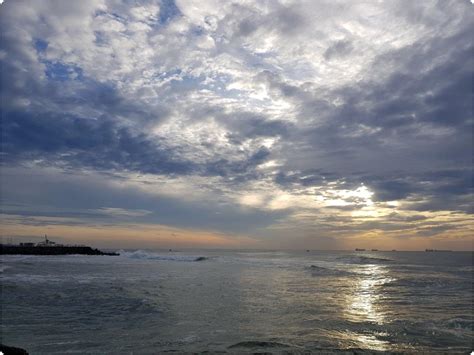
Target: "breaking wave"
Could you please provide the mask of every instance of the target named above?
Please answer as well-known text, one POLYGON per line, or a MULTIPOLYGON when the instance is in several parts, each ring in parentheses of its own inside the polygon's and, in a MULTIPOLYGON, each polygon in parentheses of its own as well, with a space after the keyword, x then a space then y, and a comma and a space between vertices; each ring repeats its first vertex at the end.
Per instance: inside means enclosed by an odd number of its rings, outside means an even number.
POLYGON ((194 262, 209 260, 209 258, 204 256, 183 255, 169 254, 160 254, 144 250, 128 251, 121 250, 117 252, 123 257, 134 259, 147 260, 170 261, 194 262))
POLYGON ((327 276, 347 276, 352 275, 352 273, 346 271, 335 269, 326 268, 314 265, 310 265, 307 269, 311 272, 312 276, 316 276, 320 277, 327 276))
POLYGON ((0 265, 0 273, 2 273, 6 270, 12 267, 5 265, 0 265))
POLYGON ((446 329, 462 330, 473 331, 474 329, 474 320, 471 318, 464 316, 457 316, 459 317, 450 318, 445 320, 444 323, 446 329))

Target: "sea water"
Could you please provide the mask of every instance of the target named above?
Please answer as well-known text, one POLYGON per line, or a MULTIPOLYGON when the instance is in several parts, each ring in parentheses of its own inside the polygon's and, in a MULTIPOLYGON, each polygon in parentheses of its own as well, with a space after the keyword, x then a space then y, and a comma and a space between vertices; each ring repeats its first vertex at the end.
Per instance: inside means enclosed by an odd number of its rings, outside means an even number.
POLYGON ((1 256, 1 343, 24 348, 32 354, 95 353, 125 354, 129 353, 202 352, 241 353, 263 351, 270 353, 304 353, 310 351, 361 349, 368 351, 385 351, 469 353, 473 348, 473 254, 469 252, 400 252, 254 251, 121 251, 119 256, 1 256))

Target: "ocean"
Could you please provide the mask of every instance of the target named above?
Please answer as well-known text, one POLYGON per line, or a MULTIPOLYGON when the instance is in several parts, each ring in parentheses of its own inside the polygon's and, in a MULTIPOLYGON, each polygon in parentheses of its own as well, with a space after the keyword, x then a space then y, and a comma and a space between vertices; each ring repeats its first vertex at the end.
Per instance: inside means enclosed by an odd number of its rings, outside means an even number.
POLYGON ((63 354, 67 353, 120 354, 208 352, 213 353, 302 353, 361 349, 366 352, 453 353, 470 353, 473 349, 473 253, 467 252, 242 251, 206 250, 169 251, 122 250, 120 256, 1 256, 1 342, 6 345, 24 348, 31 354, 63 354))

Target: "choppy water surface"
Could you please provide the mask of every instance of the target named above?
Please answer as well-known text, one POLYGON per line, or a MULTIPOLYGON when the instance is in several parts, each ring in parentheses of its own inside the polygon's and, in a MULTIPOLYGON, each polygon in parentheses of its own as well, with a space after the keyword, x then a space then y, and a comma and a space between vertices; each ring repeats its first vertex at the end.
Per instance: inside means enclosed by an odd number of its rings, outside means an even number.
POLYGON ((368 351, 385 351, 469 353, 473 348, 473 314, 472 305, 473 254, 468 252, 445 253, 407 252, 326 252, 199 251, 172 252, 128 251, 117 257, 85 256, 3 256, 1 260, 1 341, 8 345, 23 347, 32 353, 115 353, 200 352, 204 351, 238 353, 264 350, 268 352, 301 352, 325 349, 364 349, 368 351), (195 261, 199 256, 206 256, 205 260, 195 261))

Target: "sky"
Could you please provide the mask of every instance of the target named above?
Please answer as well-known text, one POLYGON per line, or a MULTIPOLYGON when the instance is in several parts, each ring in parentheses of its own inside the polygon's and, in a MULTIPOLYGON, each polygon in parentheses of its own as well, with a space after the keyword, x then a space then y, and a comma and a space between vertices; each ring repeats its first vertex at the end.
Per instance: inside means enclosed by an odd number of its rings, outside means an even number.
POLYGON ((1 116, 1 235, 18 241, 36 240, 45 234, 58 242, 80 242, 102 247, 175 248, 351 249, 356 247, 407 250, 430 248, 473 250, 473 183, 472 164, 473 142, 473 4, 467 0, 420 1, 262 0, 163 0, 159 1, 83 0, 5 0, 0 6, 1 116))

